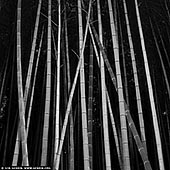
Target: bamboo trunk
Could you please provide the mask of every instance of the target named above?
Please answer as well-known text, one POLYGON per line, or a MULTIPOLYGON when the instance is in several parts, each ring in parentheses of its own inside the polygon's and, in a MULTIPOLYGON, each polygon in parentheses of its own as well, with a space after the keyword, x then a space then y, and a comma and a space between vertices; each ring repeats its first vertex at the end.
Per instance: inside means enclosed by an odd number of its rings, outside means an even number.
MULTIPOLYGON (((6 131, 4 131, 5 133, 5 143, 4 148, 3 159, 2 166, 7 166, 6 163, 7 159, 6 159, 8 148, 9 150, 8 146, 9 140, 9 134, 10 122, 9 124, 10 120, 11 113, 12 99, 13 95, 14 79, 15 63, 15 56, 13 53, 12 62, 12 67, 11 71, 12 69, 11 78, 10 93, 9 102, 8 111, 7 124, 6 131)), ((15 50, 14 51, 15 53, 15 50)))
POLYGON ((91 4, 91 0, 90 0, 89 5, 88 15, 87 19, 85 32, 84 37, 83 43, 81 51, 81 53, 77 67, 76 72, 72 86, 70 93, 68 102, 65 116, 63 126, 61 133, 61 136, 58 150, 57 155, 57 157, 54 163, 54 167, 55 167, 54 169, 58 170, 59 168, 61 153, 62 149, 65 136, 67 124, 68 124, 68 120, 71 108, 72 101, 74 93, 74 92, 76 85, 78 76, 82 62, 83 55, 86 41, 88 28, 89 26, 90 14, 91 4))
POLYGON ((61 34, 61 2, 62 1, 58 0, 58 36, 57 53, 57 81, 56 98, 56 114, 55 131, 55 143, 54 150, 55 148, 54 155, 55 153, 54 158, 55 161, 57 153, 58 148, 59 138, 59 126, 60 114, 59 116, 60 112, 60 50, 61 52, 60 48, 61 44, 60 46, 61 34))
POLYGON ((126 2, 127 1, 123 0, 124 13, 125 17, 127 30, 129 46, 130 46, 131 59, 132 63, 133 73, 135 85, 136 98, 137 104, 138 114, 140 127, 141 137, 141 141, 142 141, 146 151, 147 153, 146 139, 144 123, 142 107, 141 97, 140 92, 138 76, 137 71, 135 55, 134 51, 134 47, 132 39, 132 35, 131 33, 129 21, 127 7, 126 2))
POLYGON ((82 11, 81 2, 82 1, 78 0, 78 11, 79 35, 79 52, 80 56, 81 54, 83 55, 82 60, 81 66, 80 69, 80 85, 81 103, 82 121, 82 126, 83 144, 83 148, 84 170, 88 169, 90 168, 89 161, 89 153, 88 142, 87 125, 87 118, 86 101, 85 86, 85 82, 84 65, 84 54, 80 51, 82 51, 83 39, 83 32, 82 15, 82 11))
POLYGON ((39 62, 41 50, 42 42, 44 31, 44 30, 43 28, 40 41, 39 46, 37 59, 35 69, 33 80, 33 82, 31 94, 29 106, 28 111, 28 116, 26 126, 27 136, 28 134, 29 128, 31 115, 32 107, 34 93, 35 87, 35 85, 37 73, 39 62))
POLYGON ((18 0, 17 13, 17 76, 18 94, 19 112, 19 124, 21 141, 22 149, 22 156, 23 166, 27 166, 29 165, 28 158, 27 141, 27 136, 25 128, 25 111, 23 95, 22 75, 21 58, 21 0, 18 0))
POLYGON ((46 80, 46 89, 45 106, 44 121, 43 132, 42 147, 41 162, 41 166, 46 166, 47 164, 47 159, 48 143, 48 139, 49 121, 50 108, 51 92, 51 0, 48 0, 48 26, 47 43, 47 63, 46 80))
MULTIPOLYGON (((39 0, 39 2, 38 6, 36 19, 34 31, 32 46, 31 53, 30 57, 28 70, 27 75, 25 87, 24 92, 24 105, 26 110, 26 106, 28 95, 29 92, 31 79, 32 71, 33 64, 35 51, 36 46, 36 42, 38 30, 39 20, 40 16, 40 12, 41 8, 42 0, 39 0)), ((13 161, 13 165, 16 165, 18 160, 19 150, 20 146, 19 142, 20 144, 19 133, 19 128, 17 132, 17 137, 15 147, 14 154, 15 152, 15 157, 13 161)), ((25 109, 24 113, 26 111, 25 109)))
MULTIPOLYGON (((133 135, 135 141, 139 152, 141 156, 145 169, 146 170, 152 170, 151 166, 146 153, 145 148, 144 148, 134 123, 130 114, 129 108, 128 107, 124 100, 126 112, 126 116, 128 123, 129 126, 133 135)), ((114 86, 117 92, 118 92, 117 84, 115 75, 114 74, 108 59, 103 46, 102 45, 100 41, 96 31, 93 25, 91 23, 91 27, 90 25, 89 28, 90 34, 92 34, 92 29, 96 40, 101 52, 102 52, 102 55, 107 68, 111 79, 114 86)), ((92 38, 92 35, 91 36, 92 38)))
MULTIPOLYGON (((103 127, 104 143, 105 158, 106 164, 106 170, 111 170, 111 165, 110 148, 109 136, 108 127, 108 118, 107 111, 106 96, 105 73, 104 61, 103 60, 101 52, 100 54, 100 64, 101 80, 101 85, 102 101, 102 109, 103 123, 103 127)), ((100 4, 99 0, 97 0, 97 6, 98 18, 99 34, 99 38, 102 44, 103 41, 102 30, 102 28, 101 13, 100 4)))
MULTIPOLYGON (((116 147, 117 152, 118 156, 119 163, 121 170, 122 170, 122 165, 121 152, 121 148, 119 142, 116 128, 114 119, 113 114, 112 107, 111 109, 111 104, 109 96, 107 89, 106 87, 106 95, 107 101, 109 112, 110 117, 112 125, 112 129, 113 129, 114 136, 116 147)), ((89 29, 93 45, 93 46, 95 53, 98 65, 100 67, 99 55, 97 49, 94 39, 93 35, 92 34, 91 29, 89 29)))
POLYGON ((117 81, 118 92, 119 106, 120 116, 121 126, 122 142, 123 152, 122 150, 123 162, 123 166, 124 170, 130 170, 130 163, 129 150, 128 143, 127 128, 126 121, 125 108, 123 96, 123 90, 121 74, 120 67, 119 54, 118 39, 118 35, 116 35, 116 31, 114 23, 112 7, 111 1, 109 0, 108 0, 109 12, 110 20, 110 24, 112 36, 113 48, 115 60, 116 73, 117 81))
POLYGON ((39 0, 37 12, 35 25, 34 30, 33 39, 31 51, 29 63, 27 75, 25 87, 24 94, 24 101, 25 107, 26 109, 27 100, 30 88, 30 87, 32 72, 33 65, 35 52, 36 44, 37 37, 38 31, 39 22, 40 18, 40 14, 41 8, 42 0, 39 0))
MULTIPOLYGON (((64 21, 65 37, 65 42, 66 54, 66 58, 67 74, 67 78, 68 94, 69 96, 71 86, 70 69, 70 63, 69 54, 68 37, 68 33, 67 26, 68 28, 67 22, 67 18, 66 11, 65 9, 64 16, 64 21)), ((69 130, 70 134, 70 138, 69 143, 70 141, 69 154, 70 152, 69 157, 69 170, 74 170, 74 132, 73 117, 72 108, 70 114, 69 119, 70 125, 69 130)), ((66 10, 66 7, 65 0, 64 1, 64 6, 66 10)), ((67 100, 68 102, 68 99, 67 100)))
POLYGON ((116 147, 118 158, 119 163, 120 167, 121 170, 122 170, 123 166, 122 168, 122 162, 121 149, 118 138, 118 136, 116 128, 115 121, 113 116, 113 112, 111 106, 111 104, 108 92, 106 93, 107 95, 107 101, 109 110, 110 120, 111 118, 112 127, 114 135, 114 136, 116 147))
POLYGON ((166 87, 168 92, 169 100, 170 98, 170 88, 167 75, 165 67, 163 60, 163 57, 160 50, 156 36, 156 35, 153 25, 151 18, 149 18, 152 32, 154 39, 158 54, 159 58, 161 62, 161 65, 163 73, 165 80, 166 87))
POLYGON ((164 164, 162 148, 160 133, 159 129, 157 116, 155 104, 154 100, 152 84, 151 79, 149 67, 147 55, 145 45, 143 33, 142 28, 140 16, 139 11, 137 0, 135 0, 135 6, 137 18, 138 25, 140 37, 142 49, 142 51, 144 59, 144 63, 146 74, 148 89, 149 93, 149 97, 151 106, 153 122, 154 127, 154 131, 156 139, 157 151, 159 163, 160 170, 164 170, 165 169, 164 164))
POLYGON ((89 148, 89 155, 90 169, 92 170, 93 168, 93 49, 92 42, 90 42, 90 51, 89 72, 89 89, 88 87, 89 92, 87 93, 89 93, 88 98, 88 132, 89 148))

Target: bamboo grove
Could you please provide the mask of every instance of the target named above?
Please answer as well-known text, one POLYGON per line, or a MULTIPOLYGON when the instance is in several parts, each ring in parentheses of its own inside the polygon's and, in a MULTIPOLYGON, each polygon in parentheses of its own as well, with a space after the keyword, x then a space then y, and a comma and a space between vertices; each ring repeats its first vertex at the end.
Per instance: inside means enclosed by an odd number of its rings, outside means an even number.
POLYGON ((0 166, 7 167, 15 166, 19 167, 24 166, 37 167, 46 166, 56 170, 134 170, 170 170, 170 73, 170 9, 170 3, 166 0, 132 0, 62 0, 26 0, 4 1, 0 0, 0 7, 0 124, 0 166))

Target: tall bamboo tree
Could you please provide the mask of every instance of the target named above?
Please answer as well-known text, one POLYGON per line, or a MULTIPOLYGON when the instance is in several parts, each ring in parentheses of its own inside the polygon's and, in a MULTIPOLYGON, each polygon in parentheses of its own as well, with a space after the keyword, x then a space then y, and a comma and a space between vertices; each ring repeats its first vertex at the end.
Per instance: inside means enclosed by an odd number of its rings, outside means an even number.
POLYGON ((153 90, 152 85, 150 72, 149 67, 147 55, 145 45, 143 33, 141 21, 139 12, 139 8, 138 5, 137 0, 135 0, 135 6, 137 18, 138 26, 140 37, 141 44, 142 48, 142 50, 144 61, 145 70, 146 74, 148 89, 149 93, 149 97, 151 106, 152 115, 154 128, 155 138, 156 136, 156 142, 158 158, 159 162, 160 170, 164 170, 165 169, 164 164, 162 148, 162 146, 160 134, 158 123, 158 120, 156 110, 154 98, 153 94, 153 90))
POLYGON ((18 0, 17 11, 17 79, 18 91, 18 95, 19 113, 19 121, 20 133, 22 149, 22 159, 24 167, 29 165, 28 158, 27 141, 27 137, 25 127, 25 111, 23 95, 23 91, 22 76, 21 58, 21 2, 23 1, 19 0, 18 0))
MULTIPOLYGON (((34 31, 33 40, 32 45, 30 58, 29 63, 27 75, 25 87, 24 92, 24 104, 26 109, 26 106, 28 95, 29 90, 30 86, 32 71, 33 64, 35 51, 36 46, 36 42, 38 30, 39 20, 40 16, 40 12, 41 8, 42 0, 39 0, 38 6, 36 19, 34 31)), ((16 141, 14 153, 15 153, 15 158, 13 160, 13 165, 16 165, 18 160, 19 151, 20 145, 19 146, 20 141, 19 136, 19 128, 18 128, 16 141)))
POLYGON ((118 135, 115 122, 112 109, 111 104, 110 98, 108 92, 106 93, 107 95, 107 100, 109 112, 110 118, 112 125, 113 132, 114 136, 115 144, 116 144, 116 148, 118 157, 120 168, 122 170, 122 161, 121 154, 121 150, 118 138, 118 135))
MULTIPOLYGON (((5 133, 5 142, 4 147, 3 160, 2 165, 5 166, 6 166, 6 162, 7 160, 6 158, 8 149, 9 137, 10 122, 11 112, 12 108, 11 110, 12 104, 12 99, 14 91, 13 89, 14 87, 14 81, 15 67, 16 67, 15 64, 15 54, 14 55, 13 53, 12 60, 12 66, 11 73, 12 71, 11 76, 10 92, 9 103, 8 110, 8 114, 7 121, 6 130, 4 131, 5 133)), ((15 49, 14 48, 14 53, 15 53, 15 49)))
POLYGON ((123 96, 123 90, 121 74, 120 67, 119 54, 118 39, 118 35, 117 37, 116 33, 113 16, 112 4, 110 0, 108 0, 109 12, 110 20, 110 24, 112 35, 113 48, 115 60, 115 64, 116 70, 118 92, 119 106, 120 115, 121 127, 122 140, 123 154, 122 152, 123 160, 123 164, 124 170, 130 170, 130 166, 129 149, 128 144, 127 129, 125 113, 125 108, 123 96))
MULTIPOLYGON (((80 85, 81 103, 82 121, 82 126, 83 144, 83 149, 84 169, 88 169, 90 168, 89 161, 89 153, 88 142, 87 125, 87 116, 86 101, 85 86, 85 82, 84 65, 84 57, 82 57, 82 61, 80 69, 80 85)), ((79 32, 79 54, 81 55, 82 48, 83 44, 83 31, 82 14, 82 9, 81 0, 78 0, 78 14, 79 32)))
POLYGON ((36 43, 38 31, 40 17, 40 13, 41 9, 42 0, 39 0, 37 12, 35 25, 34 30, 33 39, 31 51, 29 63, 27 75, 25 87, 24 94, 24 103, 26 108, 26 106, 27 100, 30 87, 31 78, 32 74, 32 71, 34 59, 35 53, 36 43))
MULTIPOLYGON (((106 93, 107 103, 109 111, 110 119, 112 124, 112 128, 113 130, 114 136, 116 147, 117 152, 118 156, 119 163, 121 170, 122 170, 122 165, 121 152, 121 148, 119 142, 116 128, 115 123, 115 121, 113 115, 113 111, 112 111, 110 98, 107 90, 107 86, 106 88, 106 93)), ((94 39, 93 35, 92 34, 91 29, 88 30, 90 30, 91 38, 92 42, 96 57, 98 65, 100 68, 100 63, 99 58, 100 60, 96 45, 94 39)))
MULTIPOLYGON (((142 143, 136 128, 132 118, 128 107, 126 103, 124 102, 125 104, 126 116, 128 123, 129 126, 133 135, 135 141, 139 152, 141 156, 145 169, 146 170, 152 170, 152 168, 148 159, 147 154, 144 147, 143 148, 143 143, 142 143)), ((89 26, 89 30, 92 38, 93 34, 92 36, 92 30, 94 35, 94 36, 96 40, 101 52, 102 52, 102 55, 108 71, 113 84, 117 92, 118 92, 118 89, 115 75, 114 74, 109 61, 105 52, 105 50, 100 41, 96 31, 93 25, 91 23, 91 26, 89 26)), ((124 98, 123 100, 125 101, 124 98)))
POLYGON ((133 72, 135 87, 136 97, 137 105, 139 120, 141 136, 141 139, 143 143, 146 150, 147 151, 146 143, 146 139, 144 123, 142 107, 141 97, 140 92, 138 76, 137 71, 135 55, 133 42, 132 39, 132 35, 131 33, 129 21, 127 8, 125 0, 123 0, 124 13, 125 17, 127 32, 128 36, 128 40, 130 48, 131 57, 133 72))
MULTIPOLYGON (((65 0, 64 1, 64 9, 65 7, 64 16, 64 22, 65 38, 65 43, 66 53, 66 57, 67 73, 67 77, 68 95, 70 92, 71 85, 70 70, 70 63, 69 54, 68 37, 68 30, 67 17, 67 13, 66 15, 67 10, 65 0)), ((74 170, 74 132, 73 117, 72 108, 70 114, 69 118, 70 128, 69 126, 70 137, 70 141, 69 139, 70 144, 69 151, 69 168, 70 170, 74 170)))
POLYGON ((55 145, 54 160, 56 159, 57 149, 58 151, 59 135, 59 122, 60 108, 59 110, 60 104, 60 50, 61 52, 60 48, 61 44, 60 45, 61 35, 61 2, 62 1, 58 0, 58 36, 57 51, 57 82, 56 97, 56 114, 55 118, 56 116, 55 129, 55 145))
MULTIPOLYGON (((121 22, 120 13, 119 7, 117 8, 118 12, 118 21, 120 38, 120 44, 122 56, 123 70, 124 77, 124 81, 125 97, 126 101, 128 108, 129 106, 129 94, 128 87, 127 72, 126 66, 125 53, 123 39, 123 35, 121 22)), ((132 170, 134 169, 134 165, 133 161, 135 160, 134 152, 133 141, 132 132, 131 134, 130 129, 128 126, 129 134, 128 132, 129 142, 130 157, 131 163, 131 168, 132 170)))
POLYGON ((170 69, 170 61, 167 50, 165 47, 165 43, 164 43, 162 35, 158 25, 157 26, 157 22, 155 22, 157 30, 158 30, 158 35, 159 33, 161 43, 163 47, 164 52, 166 57, 167 63, 170 69))
POLYGON ((30 101, 28 109, 28 116, 26 126, 27 136, 28 134, 29 128, 31 115, 32 107, 33 99, 35 88, 35 84, 37 76, 37 73, 39 62, 41 50, 43 37, 44 31, 44 26, 41 34, 41 37, 39 45, 38 53, 36 62, 34 75, 33 78, 33 83, 30 97, 30 101))
MULTIPOLYGON (((100 55, 100 64, 101 80, 101 85, 102 101, 102 108, 103 124, 103 128, 104 142, 105 158, 106 164, 106 168, 107 170, 111 170, 111 165, 110 148, 109 138, 108 127, 108 120, 106 98, 105 75, 105 70, 104 63, 101 52, 100 55)), ((103 41, 102 28, 101 13, 100 4, 99 0, 97 0, 97 6, 98 18, 99 34, 99 38, 102 44, 103 41)))
POLYGON ((168 17, 169 23, 170 21, 170 13, 168 5, 167 0, 164 0, 165 7, 168 17))
POLYGON ((92 132, 93 126, 93 49, 92 42, 90 42, 90 51, 89 68, 89 86, 88 91, 89 89, 88 95, 89 93, 88 98, 88 131, 89 147, 89 153, 90 165, 90 169, 92 170, 93 168, 93 139, 92 141, 93 135, 93 130, 92 132))
MULTIPOLYGON (((81 53, 78 64, 77 66, 75 75, 71 90, 70 91, 69 99, 68 102, 65 116, 63 126, 61 133, 61 136, 58 150, 57 155, 57 157, 54 163, 54 169, 57 169, 58 170, 59 168, 61 153, 62 149, 65 136, 67 124, 68 124, 68 120, 71 108, 72 101, 74 92, 76 86, 77 80, 79 73, 82 62, 82 60, 84 52, 85 45, 87 37, 87 33, 89 25, 90 16, 90 12, 92 3, 92 1, 90 0, 89 5, 89 7, 87 19, 85 32, 84 36, 83 43, 81 51, 81 53)), ((86 144, 88 145, 88 143, 86 144)), ((86 147, 88 148, 88 146, 86 147)))
POLYGON ((48 0, 48 22, 47 45, 47 63, 46 80, 46 88, 45 105, 44 121, 43 132, 42 147, 41 162, 41 166, 46 166, 47 164, 47 157, 48 143, 48 139, 49 121, 50 108, 51 92, 51 0, 48 0))
POLYGON ((158 44, 158 42, 155 31, 153 25, 151 18, 149 16, 149 19, 151 27, 152 32, 154 39, 158 54, 159 58, 161 62, 160 61, 162 69, 165 80, 166 87, 168 92, 169 100, 170 98, 170 88, 167 75, 165 67, 163 60, 163 57, 161 53, 160 48, 158 44))

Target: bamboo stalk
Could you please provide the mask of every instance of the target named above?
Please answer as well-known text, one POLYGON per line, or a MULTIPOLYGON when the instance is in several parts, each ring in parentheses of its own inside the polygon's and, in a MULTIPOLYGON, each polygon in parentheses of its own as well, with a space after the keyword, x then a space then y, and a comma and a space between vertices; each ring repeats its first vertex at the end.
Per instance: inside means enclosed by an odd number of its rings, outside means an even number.
POLYGON ((92 0, 90 0, 89 7, 88 15, 87 19, 85 32, 84 37, 83 43, 81 51, 81 53, 77 67, 76 72, 70 93, 68 102, 65 116, 63 126, 61 133, 61 136, 58 150, 57 157, 54 163, 54 169, 57 169, 58 170, 59 168, 61 153, 62 149, 65 136, 67 124, 68 124, 68 120, 71 108, 72 101, 74 92, 75 89, 78 76, 82 62, 83 54, 85 46, 87 35, 88 28, 89 24, 90 17, 91 1, 92 0))
POLYGON ((54 157, 54 161, 56 159, 58 147, 59 139, 59 125, 60 115, 59 117, 60 113, 60 54, 61 48, 60 50, 61 43, 60 45, 61 35, 61 2, 62 1, 58 0, 58 35, 57 52, 57 81, 56 98, 56 114, 55 131, 55 143, 54 150, 55 148, 54 155, 55 153, 54 157))
MULTIPOLYGON (((5 142, 4 147, 3 160, 2 165, 5 166, 6 166, 6 160, 8 144, 9 138, 8 140, 9 134, 9 129, 10 123, 9 125, 11 113, 12 99, 13 92, 14 82, 14 78, 15 62, 15 54, 13 54, 12 61, 12 67, 11 71, 12 69, 11 77, 10 94, 9 101, 8 112, 7 110, 8 114, 7 119, 7 123, 6 127, 7 125, 5 132, 5 142)), ((15 50, 14 51, 15 53, 15 50)))
POLYGON ((93 135, 92 131, 93 127, 93 49, 92 42, 90 42, 90 51, 89 68, 89 84, 88 91, 89 89, 88 96, 88 132, 89 148, 89 152, 90 168, 92 170, 93 168, 93 135))
POLYGON ((37 73, 39 63, 40 55, 42 44, 43 37, 44 33, 44 27, 41 34, 41 39, 40 40, 38 52, 36 64, 35 69, 34 75, 32 88, 30 100, 28 112, 28 115, 26 127, 27 135, 28 135, 29 128, 31 115, 32 107, 34 93, 35 87, 35 85, 37 73))
POLYGON ((166 87, 168 92, 169 100, 170 98, 170 88, 167 75, 165 67, 163 60, 163 58, 160 50, 156 36, 155 29, 154 31, 153 24, 151 18, 149 18, 149 20, 151 27, 152 32, 154 39, 158 54, 159 58, 161 62, 162 69, 165 80, 166 87))
MULTIPOLYGON (((108 120, 106 98, 106 93, 105 76, 105 70, 104 63, 101 52, 100 54, 100 64, 101 80, 101 85, 102 101, 102 109, 103 123, 103 127, 104 143, 105 158, 106 164, 105 163, 106 167, 107 170, 111 170, 111 164, 110 147, 109 139, 108 124, 108 120)), ((97 4, 98 20, 99 34, 99 38, 101 43, 103 42, 102 29, 101 13, 100 4, 99 0, 97 0, 97 4)))
MULTIPOLYGON (((122 25, 121 26, 120 11, 118 7, 118 14, 119 26, 120 41, 122 56, 123 62, 123 66, 124 80, 125 96, 126 101, 128 108, 129 106, 129 95, 128 88, 127 73, 126 67, 125 54, 123 40, 122 25)), ((130 133, 130 129, 128 126, 128 128, 129 134, 128 132, 129 138, 129 144, 130 156, 131 168, 132 170, 134 169, 134 165, 133 161, 135 161, 134 148, 133 143, 133 139, 131 131, 130 133)))
MULTIPOLYGON (((126 116, 128 123, 129 126, 133 135, 135 141, 139 152, 141 156, 145 169, 146 170, 152 170, 151 166, 146 153, 145 148, 144 148, 137 131, 135 125, 131 116, 130 113, 129 109, 124 99, 125 108, 126 112, 126 116)), ((107 68, 111 79, 114 86, 117 92, 118 90, 117 85, 116 78, 114 74, 108 59, 106 54, 104 48, 100 42, 99 38, 95 29, 93 25, 91 23, 91 27, 89 24, 89 30, 91 35, 92 33, 92 29, 96 40, 101 52, 102 52, 102 55, 107 68)), ((92 35, 91 36, 92 38, 92 35)))
POLYGON ((35 52, 36 44, 37 37, 38 31, 39 22, 40 18, 40 14, 41 8, 42 0, 39 0, 37 12, 35 25, 34 30, 33 40, 32 45, 30 57, 28 70, 27 74, 26 85, 25 83, 24 97, 24 101, 25 107, 26 109, 27 100, 30 87, 31 77, 32 73, 32 69, 33 65, 35 52))
POLYGON ((135 6, 137 18, 138 25, 140 37, 142 49, 143 56, 144 60, 144 64, 146 73, 147 82, 149 94, 149 97, 151 106, 153 122, 154 127, 154 131, 156 139, 157 151, 159 163, 160 170, 164 170, 165 169, 164 164, 162 148, 160 133, 159 129, 157 116, 156 111, 154 99, 153 92, 152 84, 151 79, 149 67, 147 55, 145 45, 143 33, 142 28, 140 16, 139 11, 137 0, 135 0, 135 6))
POLYGON ((119 55, 118 38, 116 34, 116 31, 114 23, 113 14, 112 5, 110 0, 108 0, 109 12, 110 20, 110 24, 112 36, 113 48, 115 60, 116 73, 117 81, 118 93, 119 105, 120 117, 121 125, 122 143, 122 149, 123 162, 123 166, 124 170, 129 170, 131 169, 130 164, 129 150, 128 143, 127 128, 126 121, 125 108, 123 96, 123 90, 121 74, 120 67, 119 55))
MULTIPOLYGON (((39 0, 38 8, 37 13, 35 25, 33 39, 31 53, 29 62, 29 66, 27 74, 26 85, 25 83, 24 98, 24 105, 26 109, 26 106, 28 95, 29 90, 30 86, 32 71, 34 56, 35 52, 36 42, 37 35, 39 22, 40 14, 42 0, 39 0)), ((19 145, 20 141, 19 136, 18 132, 19 134, 19 130, 18 128, 16 141, 14 153, 15 157, 13 161, 13 165, 16 166, 17 164, 19 152, 20 144, 19 145)))
POLYGON ((47 164, 47 158, 48 142, 48 138, 49 120, 50 107, 51 93, 51 0, 48 0, 48 26, 47 43, 47 64, 46 81, 46 90, 45 105, 44 122, 43 132, 42 147, 41 162, 41 166, 46 166, 47 164))
POLYGON ((84 169, 88 169, 90 168, 89 161, 89 149, 88 144, 89 146, 88 140, 87 123, 87 112, 86 103, 85 86, 85 81, 84 64, 84 53, 81 53, 82 49, 83 41, 83 30, 82 17, 82 13, 81 0, 78 0, 78 14, 79 32, 79 55, 83 54, 82 61, 80 69, 80 85, 81 103, 81 107, 82 117, 81 115, 82 121, 82 126, 83 144, 83 155, 84 165, 84 169))
POLYGON ((165 47, 165 43, 164 43, 162 35, 158 26, 156 22, 156 27, 157 27, 160 38, 163 48, 163 49, 165 53, 166 59, 168 63, 169 69, 170 67, 170 61, 167 50, 165 47))
MULTIPOLYGON (((65 37, 65 43, 66 53, 66 57, 67 73, 68 93, 69 95, 71 86, 70 69, 70 64, 69 53, 68 38, 68 33, 67 26, 68 28, 67 21, 66 11, 65 9, 64 16, 64 21, 65 37)), ((71 108, 69 119, 70 125, 69 129, 70 135, 70 145, 69 150, 70 148, 69 153, 70 153, 69 158, 69 168, 70 170, 74 170, 74 132, 73 117, 72 109, 71 108)), ((65 0, 64 0, 64 5, 66 10, 66 7, 65 0)))
POLYGON ((114 138, 116 146, 117 153, 119 162, 120 168, 122 170, 122 161, 121 154, 120 149, 121 151, 119 143, 118 136, 116 128, 115 121, 113 115, 113 111, 112 110, 110 98, 108 92, 109 91, 106 91, 107 93, 106 92, 107 96, 107 101, 109 110, 110 120, 111 118, 112 127, 114 135, 114 138))
POLYGON ((142 141, 146 151, 147 151, 146 140, 145 130, 144 123, 142 107, 141 97, 140 92, 138 76, 137 71, 135 55, 134 51, 134 47, 132 39, 132 35, 131 33, 129 21, 127 8, 125 0, 123 0, 124 13, 125 17, 127 30, 128 36, 128 40, 130 48, 131 57, 133 72, 134 79, 135 85, 136 98, 137 104, 138 114, 140 127, 141 137, 141 141, 142 141))
POLYGON ((22 156, 23 166, 27 166, 29 165, 28 158, 27 141, 27 136, 25 128, 25 111, 23 95, 22 79, 22 75, 21 58, 21 0, 18 0, 17 13, 17 79, 18 91, 18 95, 19 113, 19 123, 21 139, 22 151, 22 156))
MULTIPOLYGON (((113 114, 112 107, 111 109, 111 104, 109 96, 107 89, 107 86, 106 89, 106 96, 108 105, 110 118, 112 123, 112 127, 114 135, 114 139, 115 139, 116 146, 118 157, 120 167, 122 170, 122 164, 121 155, 121 151, 119 143, 118 138, 117 132, 114 119, 113 114)), ((91 28, 89 29, 92 41, 93 46, 95 53, 97 61, 97 62, 100 68, 100 66, 99 55, 97 49, 94 39, 93 34, 92 36, 91 28)))
POLYGON ((165 7, 168 17, 169 23, 170 21, 170 12, 168 6, 167 0, 164 0, 165 7))

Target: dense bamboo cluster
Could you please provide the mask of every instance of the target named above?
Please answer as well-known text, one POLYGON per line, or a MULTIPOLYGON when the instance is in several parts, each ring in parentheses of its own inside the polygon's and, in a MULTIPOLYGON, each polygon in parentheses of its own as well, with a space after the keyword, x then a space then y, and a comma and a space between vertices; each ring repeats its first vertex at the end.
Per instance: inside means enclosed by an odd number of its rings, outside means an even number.
POLYGON ((33 15, 29 30, 24 30, 24 20, 26 16, 21 12, 25 7, 26 3, 20 0, 16 0, 16 23, 13 27, 6 59, 0 70, 0 151, 1 156, 0 161, 0 166, 48 166, 55 170, 91 170, 95 169, 104 170, 118 169, 123 170, 168 170, 170 166, 170 104, 170 81, 169 77, 170 63, 168 46, 170 46, 170 21, 169 2, 164 0, 161 7, 164 11, 159 20, 154 12, 156 8, 153 2, 122 0, 94 0, 78 0, 74 1, 48 0, 40 0, 33 3, 32 13, 33 15), (159 25, 165 20, 163 28, 159 25), (28 41, 24 37, 29 37, 28 41))

